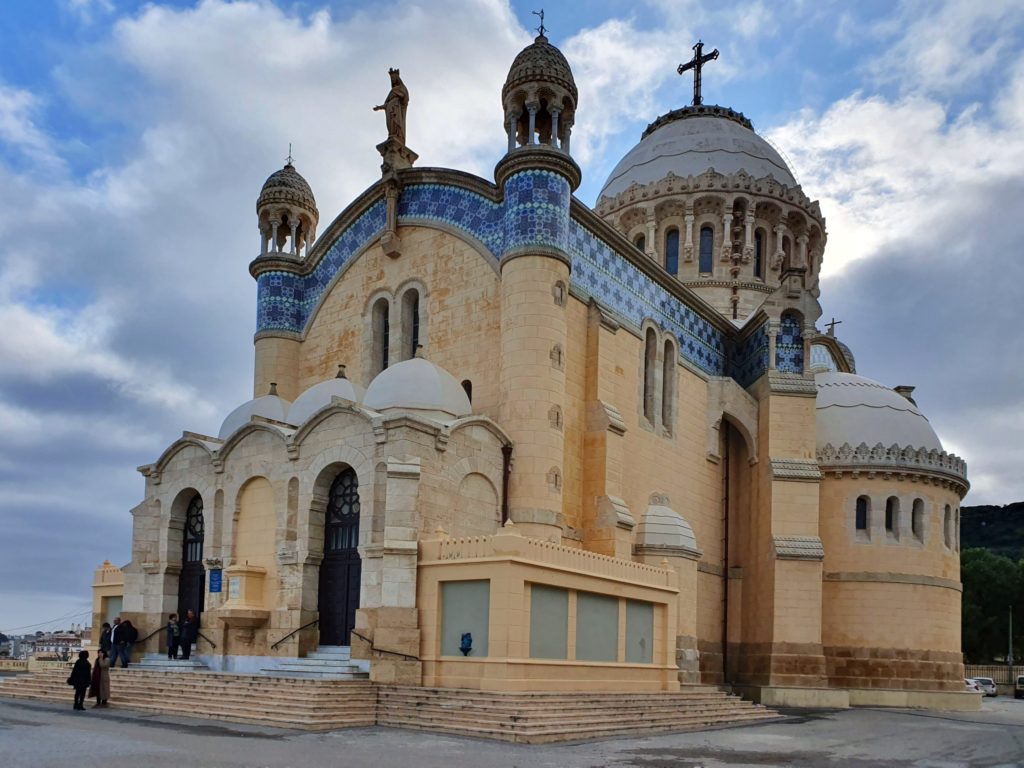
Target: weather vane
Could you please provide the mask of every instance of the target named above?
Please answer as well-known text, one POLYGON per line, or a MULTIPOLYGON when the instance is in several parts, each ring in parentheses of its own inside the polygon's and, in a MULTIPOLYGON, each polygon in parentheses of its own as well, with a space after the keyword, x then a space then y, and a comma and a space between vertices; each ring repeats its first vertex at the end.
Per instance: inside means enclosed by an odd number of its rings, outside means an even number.
POLYGON ((292 143, 289 143, 288 154, 286 161, 286 164, 290 165, 293 163, 292 150, 292 143))
POLYGON ((544 37, 546 29, 544 25, 544 10, 542 9, 539 11, 532 11, 533 15, 539 16, 540 21, 540 25, 537 29, 541 37, 544 37))
POLYGON ((692 47, 695 53, 693 60, 678 66, 677 71, 679 75, 691 69, 694 71, 694 90, 693 105, 697 106, 702 104, 701 88, 701 72, 703 64, 718 58, 719 54, 718 48, 714 50, 710 53, 702 56, 703 43, 699 40, 697 44, 692 47))

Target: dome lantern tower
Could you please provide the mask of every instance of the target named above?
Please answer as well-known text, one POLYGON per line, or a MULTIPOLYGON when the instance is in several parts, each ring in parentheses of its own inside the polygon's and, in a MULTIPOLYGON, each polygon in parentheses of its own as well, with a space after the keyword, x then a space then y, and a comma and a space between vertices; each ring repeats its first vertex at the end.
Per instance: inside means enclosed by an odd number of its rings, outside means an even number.
POLYGON ((512 64, 502 92, 502 97, 509 154, 520 148, 542 145, 569 154, 571 132, 574 122, 578 92, 569 64, 559 49, 549 43, 542 23, 535 41, 520 52, 512 64))
POLYGON ((261 255, 265 256, 271 253, 287 253, 297 257, 307 252, 315 239, 319 216, 313 193, 309 184, 294 168, 290 152, 283 168, 270 175, 263 186, 257 202, 258 223, 261 236, 261 255))

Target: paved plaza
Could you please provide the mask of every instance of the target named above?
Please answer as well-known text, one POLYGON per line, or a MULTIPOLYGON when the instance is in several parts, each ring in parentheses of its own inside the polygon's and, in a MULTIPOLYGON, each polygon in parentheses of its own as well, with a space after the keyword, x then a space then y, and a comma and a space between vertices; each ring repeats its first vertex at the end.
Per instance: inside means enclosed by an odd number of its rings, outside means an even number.
POLYGON ((654 737, 551 746, 523 746, 384 728, 368 728, 314 734, 220 723, 183 717, 149 716, 115 709, 80 713, 53 705, 0 700, 0 764, 7 768, 109 768, 112 764, 145 767, 163 765, 228 768, 340 766, 346 768, 452 768, 459 765, 480 768, 596 768, 603 766, 651 768, 783 767, 816 768, 820 766, 932 768, 1024 766, 1024 701, 1003 698, 985 701, 982 712, 954 714, 868 709, 794 714, 784 722, 654 737))

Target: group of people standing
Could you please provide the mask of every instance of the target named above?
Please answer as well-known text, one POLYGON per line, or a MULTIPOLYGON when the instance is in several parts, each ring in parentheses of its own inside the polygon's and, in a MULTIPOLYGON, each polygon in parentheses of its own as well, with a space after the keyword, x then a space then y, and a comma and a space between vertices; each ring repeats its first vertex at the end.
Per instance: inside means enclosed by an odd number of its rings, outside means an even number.
POLYGON ((97 699, 94 707, 106 707, 110 696, 110 676, 109 672, 111 665, 107 652, 101 649, 97 653, 97 658, 95 664, 90 664, 88 651, 80 651, 67 682, 75 690, 74 703, 74 709, 82 712, 85 708, 84 703, 86 696, 97 699))
MULTIPOLYGON (((110 696, 110 669, 115 668, 120 658, 123 669, 128 667, 133 646, 138 640, 138 631, 129 620, 116 617, 112 624, 104 622, 101 629, 97 658, 94 664, 90 664, 88 651, 80 651, 67 682, 75 689, 74 710, 83 710, 86 697, 97 699, 94 707, 106 707, 110 696)), ((168 659, 178 659, 179 649, 183 660, 188 660, 199 633, 199 621, 193 610, 188 610, 184 619, 179 622, 177 614, 171 613, 166 627, 168 659)))

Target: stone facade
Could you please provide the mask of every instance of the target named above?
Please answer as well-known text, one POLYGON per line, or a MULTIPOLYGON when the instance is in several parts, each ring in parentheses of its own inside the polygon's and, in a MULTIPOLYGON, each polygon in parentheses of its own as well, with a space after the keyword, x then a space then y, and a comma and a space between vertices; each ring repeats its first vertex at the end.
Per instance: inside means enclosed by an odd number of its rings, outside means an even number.
MULTIPOLYGON (((295 231, 276 235, 266 187, 260 210, 262 252, 249 266, 258 288, 253 399, 230 416, 218 437, 187 433, 147 467, 145 499, 134 510, 133 559, 125 569, 124 612, 148 631, 181 605, 190 550, 185 511, 198 493, 203 508, 201 655, 223 669, 256 669, 315 650, 333 597, 320 594, 337 477, 353 470, 358 491, 354 619, 345 636, 379 682, 516 690, 675 689, 682 683, 729 683, 771 703, 872 704, 871 690, 960 695, 958 505, 967 488, 963 462, 932 447, 851 448, 846 437, 822 433, 822 371, 885 397, 900 395, 854 376, 852 353, 833 336, 819 333, 818 276, 826 238, 822 213, 794 182, 708 169, 631 185, 589 209, 571 196, 581 175, 568 149, 577 93, 562 54, 541 37, 514 65, 515 81, 505 92, 508 153, 495 170, 495 183, 454 171, 392 167, 313 241, 318 214, 311 192, 291 165, 285 170, 295 231), (681 233, 674 275, 660 249, 670 228, 681 233), (701 271, 700 229, 714 231, 712 269, 701 271), (339 367, 348 381, 310 405, 339 367), (858 505, 864 496, 875 505, 866 525, 858 505), (891 497, 900 511, 881 514, 891 497)), ((680 109, 654 123, 645 137, 689 119, 723 120, 759 148, 749 121, 728 109, 680 109)))

